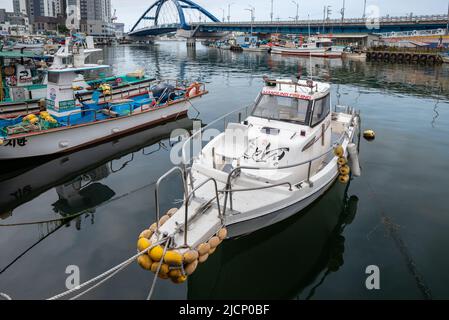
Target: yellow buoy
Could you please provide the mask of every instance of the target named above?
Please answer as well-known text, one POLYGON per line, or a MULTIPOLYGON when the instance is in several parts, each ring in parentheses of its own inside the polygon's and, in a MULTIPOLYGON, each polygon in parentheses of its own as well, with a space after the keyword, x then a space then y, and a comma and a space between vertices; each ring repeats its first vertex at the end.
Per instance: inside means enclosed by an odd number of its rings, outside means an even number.
POLYGON ((160 262, 153 262, 153 265, 152 263, 150 270, 152 271, 150 272, 156 273, 159 266, 160 262))
POLYGON ((347 175, 351 174, 350 173, 350 167, 346 165, 342 166, 339 170, 340 174, 344 176, 347 175))
POLYGON ((174 270, 170 270, 170 272, 168 274, 169 277, 173 279, 179 278, 179 277, 183 276, 182 271, 179 269, 172 269, 174 270))
POLYGON ((160 218, 159 222, 159 226, 163 226, 170 218, 170 216, 166 215, 164 215, 164 216, 160 218))
POLYGON ((154 233, 155 232, 157 228, 157 224, 155 223, 153 223, 149 228, 149 230, 153 232, 154 233))
POLYGON ((215 236, 211 238, 208 242, 209 246, 210 244, 211 249, 214 249, 218 247, 218 246, 221 242, 220 238, 217 236, 215 236))
POLYGON ((347 184, 348 183, 350 179, 348 175, 343 175, 339 176, 339 182, 343 184, 347 184))
POLYGON ((145 254, 140 256, 139 255, 138 261, 137 259, 139 265, 144 269, 147 270, 151 270, 151 267, 153 263, 149 256, 145 254))
POLYGON ((168 274, 163 274, 159 273, 158 277, 164 280, 170 279, 169 278, 168 274))
POLYGON ((343 157, 344 155, 344 148, 340 145, 338 146, 334 149, 334 154, 338 157, 343 157))
POLYGON ((198 246, 198 252, 200 256, 202 256, 208 254, 211 248, 209 244, 207 243, 203 243, 198 246))
POLYGON ((363 135, 366 140, 374 140, 376 135, 374 131, 372 130, 368 130, 364 131, 363 135))
POLYGON ((186 266, 184 269, 185 273, 189 276, 193 274, 196 270, 198 266, 199 261, 197 260, 194 261, 186 266))
POLYGON ((206 254, 201 256, 200 256, 198 261, 200 262, 198 263, 202 263, 206 262, 209 257, 209 253, 206 254))
POLYGON ((172 279, 172 281, 176 284, 180 284, 184 283, 187 279, 187 277, 185 276, 181 276, 175 279, 172 279))
POLYGON ((182 265, 183 261, 183 257, 179 252, 173 251, 168 251, 164 257, 164 262, 169 265, 175 265, 177 266, 182 265))
POLYGON ((197 260, 199 258, 199 254, 198 252, 194 250, 190 250, 184 254, 183 259, 186 264, 190 264, 197 260))
POLYGON ((159 273, 160 274, 165 275, 169 275, 168 274, 170 270, 168 265, 164 263, 163 262, 160 268, 159 273))
POLYGON ((173 208, 169 210, 166 214, 170 217, 172 217, 178 210, 177 208, 173 208))
POLYGON ((343 166, 347 164, 347 159, 344 157, 340 157, 338 160, 338 164, 339 166, 343 166))
POLYGON ((143 231, 142 232, 139 236, 139 239, 142 238, 150 239, 152 237, 153 233, 151 230, 147 229, 143 231))
MULTIPOLYGON (((163 255, 163 251, 164 251, 162 247, 158 245, 150 250, 149 255, 152 260, 157 262, 161 261, 163 255)), ((142 239, 144 239, 143 237, 142 239)))
POLYGON ((218 235, 219 239, 223 241, 224 240, 227 238, 227 229, 225 228, 223 228, 219 230, 218 235))
POLYGON ((137 249, 141 252, 145 250, 151 246, 151 242, 148 239, 144 238, 139 238, 138 242, 137 243, 137 249))

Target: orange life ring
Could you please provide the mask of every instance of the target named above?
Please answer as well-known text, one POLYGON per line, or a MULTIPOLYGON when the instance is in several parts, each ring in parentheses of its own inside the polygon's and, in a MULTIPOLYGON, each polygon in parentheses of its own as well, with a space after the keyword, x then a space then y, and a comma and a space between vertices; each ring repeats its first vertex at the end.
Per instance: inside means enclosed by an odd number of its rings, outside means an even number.
POLYGON ((4 67, 4 72, 5 76, 14 76, 16 71, 15 67, 13 66, 8 66, 4 67))
POLYGON ((196 82, 192 84, 187 88, 186 93, 186 97, 188 98, 190 97, 190 93, 194 88, 196 91, 197 92, 193 95, 197 95, 200 91, 201 87, 199 83, 197 82, 196 82))

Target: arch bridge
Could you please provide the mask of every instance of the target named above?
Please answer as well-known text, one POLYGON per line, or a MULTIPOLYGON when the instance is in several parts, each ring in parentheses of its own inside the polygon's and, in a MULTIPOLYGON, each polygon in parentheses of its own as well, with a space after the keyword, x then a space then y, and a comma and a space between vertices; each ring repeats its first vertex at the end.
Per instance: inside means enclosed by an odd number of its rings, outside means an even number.
MULTIPOLYGON (((198 37, 198 26, 193 26, 193 22, 200 23, 204 15, 204 22, 213 22, 217 23, 221 21, 208 11, 192 1, 188 0, 158 0, 148 8, 129 32, 129 36, 143 37, 144 36, 155 36, 180 31, 181 35, 187 37, 198 37)), ((214 32, 207 32, 207 35, 211 36, 214 32)))

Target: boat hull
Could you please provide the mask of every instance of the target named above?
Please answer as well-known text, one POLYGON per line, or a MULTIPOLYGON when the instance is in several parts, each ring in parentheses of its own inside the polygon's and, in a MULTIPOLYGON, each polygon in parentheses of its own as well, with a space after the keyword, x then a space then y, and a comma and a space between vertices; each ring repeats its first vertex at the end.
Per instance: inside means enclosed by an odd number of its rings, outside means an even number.
POLYGON ((243 48, 242 47, 243 51, 248 52, 269 52, 270 49, 268 48, 243 48))
POLYGON ((344 55, 343 53, 343 58, 350 60, 352 60, 363 61, 367 59, 367 57, 366 53, 359 53, 361 54, 355 53, 345 53, 344 55))
POLYGON ((341 52, 330 51, 322 50, 307 50, 292 48, 277 47, 273 47, 271 52, 274 54, 278 54, 287 55, 314 57, 331 58, 341 58, 342 54, 341 52))
POLYGON ((183 101, 169 106, 149 110, 127 116, 79 125, 71 127, 67 127, 29 134, 14 136, 10 139, 5 140, 0 147, 0 160, 5 160, 27 158, 71 152, 89 145, 104 141, 153 125, 172 119, 176 119, 187 114, 189 106, 187 102, 183 101))
POLYGON ((304 210, 321 197, 334 185, 338 176, 336 176, 313 194, 303 200, 286 207, 273 212, 268 212, 260 217, 239 222, 234 222, 230 221, 226 224, 228 231, 228 237, 230 239, 246 235, 257 231, 285 220, 297 214, 301 214, 304 210))

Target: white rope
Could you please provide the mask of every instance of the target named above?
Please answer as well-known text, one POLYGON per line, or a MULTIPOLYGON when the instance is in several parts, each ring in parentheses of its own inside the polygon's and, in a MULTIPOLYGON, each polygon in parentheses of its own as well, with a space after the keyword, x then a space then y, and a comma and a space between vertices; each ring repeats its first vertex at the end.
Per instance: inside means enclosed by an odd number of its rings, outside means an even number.
POLYGON ((11 301, 12 299, 10 296, 4 293, 0 292, 0 297, 1 297, 7 300, 11 301))
MULTIPOLYGON (((155 278, 154 279, 149 293, 147 297, 147 300, 151 300, 153 293, 158 277, 161 267, 162 267, 163 261, 161 260, 158 266, 157 270, 155 274, 155 278)), ((167 241, 163 251, 162 257, 165 257, 166 252, 169 245, 172 239, 171 238, 167 240, 167 241)))
POLYGON ((130 258, 116 266, 110 269, 96 277, 74 288, 57 295, 46 300, 56 300, 60 298, 64 297, 85 287, 91 284, 96 282, 101 279, 113 273, 115 274, 116 271, 124 269, 128 265, 139 257, 145 254, 153 248, 162 243, 165 239, 162 239, 148 248, 130 258))
POLYGON ((68 300, 74 300, 78 299, 86 294, 91 291, 98 287, 107 281, 112 278, 117 274, 119 273, 131 264, 132 262, 128 263, 130 264, 125 265, 107 277, 90 288, 74 297, 73 297, 68 300))

